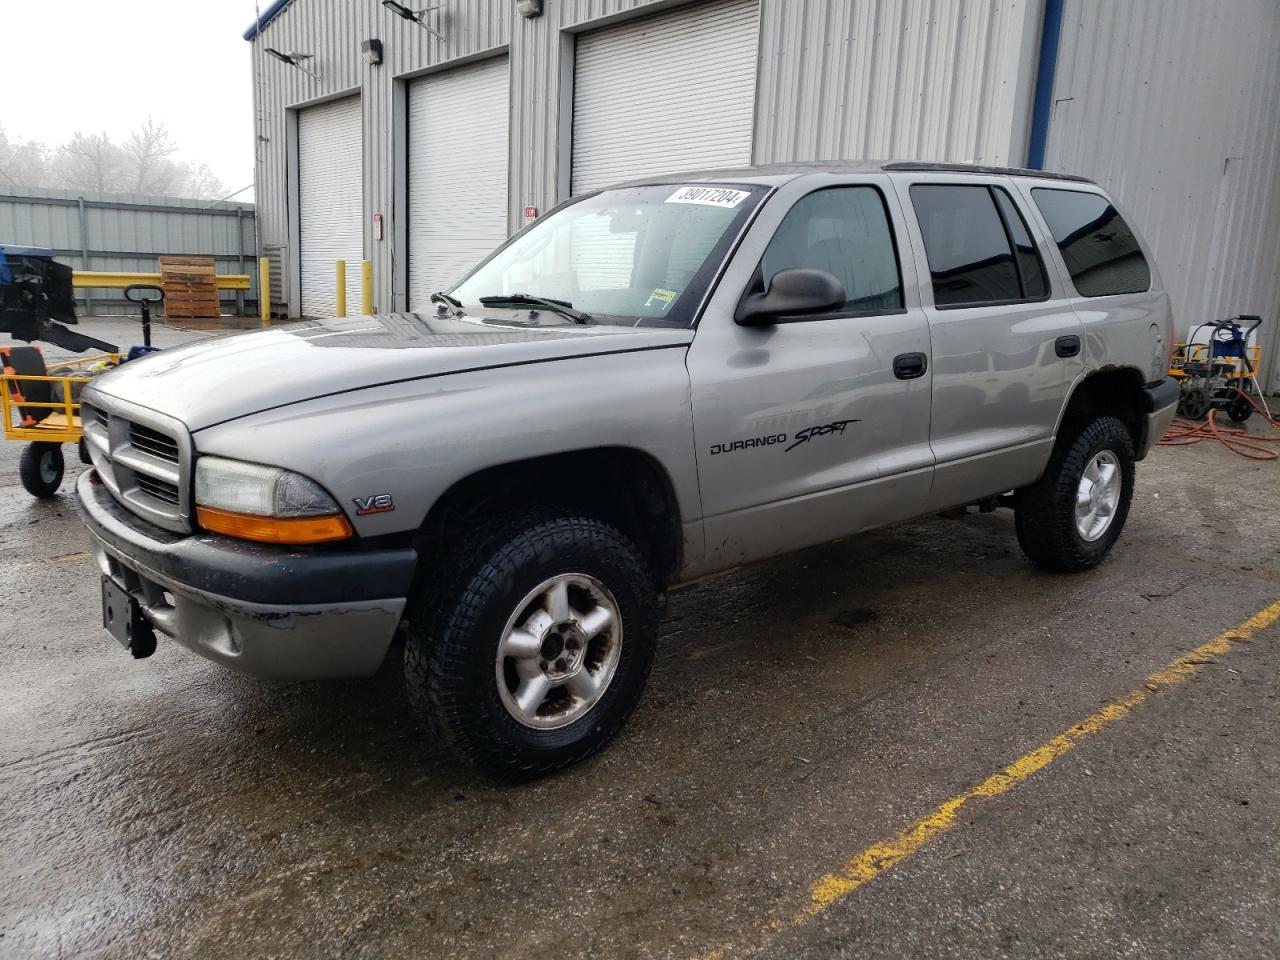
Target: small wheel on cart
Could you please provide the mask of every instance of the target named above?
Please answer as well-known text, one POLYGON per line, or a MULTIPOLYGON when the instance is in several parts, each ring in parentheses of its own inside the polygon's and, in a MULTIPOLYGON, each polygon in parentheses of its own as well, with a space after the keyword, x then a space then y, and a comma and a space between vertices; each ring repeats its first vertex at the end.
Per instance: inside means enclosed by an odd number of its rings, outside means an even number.
POLYGON ((1231 420, 1238 423, 1246 422, 1254 411, 1254 406, 1246 393, 1237 392, 1229 403, 1226 409, 1231 420))
POLYGON ((30 442, 23 450, 20 458, 19 469, 20 480, 24 488, 32 495, 39 498, 49 498, 55 495, 63 479, 65 464, 60 444, 48 442, 30 442))
POLYGON ((1207 415, 1210 408, 1209 397, 1204 389, 1197 386, 1184 388, 1178 406, 1178 413, 1183 417, 1189 420, 1203 420, 1207 415))

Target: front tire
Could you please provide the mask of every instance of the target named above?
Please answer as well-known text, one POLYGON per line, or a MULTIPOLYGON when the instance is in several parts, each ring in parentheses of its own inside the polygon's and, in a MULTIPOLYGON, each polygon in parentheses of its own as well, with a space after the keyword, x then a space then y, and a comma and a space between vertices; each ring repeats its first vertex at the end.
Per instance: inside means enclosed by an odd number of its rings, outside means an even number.
POLYGON ((22 485, 32 496, 43 499, 52 498, 56 493, 64 477, 65 465, 60 443, 38 442, 27 443, 20 456, 19 475, 22 485))
POLYGON ((1026 556, 1038 565, 1055 571, 1078 572, 1094 568, 1106 557, 1122 531, 1131 504, 1135 473, 1133 441, 1125 425, 1115 417, 1099 417, 1060 437, 1044 474, 1037 482, 1019 491, 1015 522, 1018 540, 1026 556))
POLYGON ((406 680, 410 700, 419 718, 463 759, 491 775, 513 780, 538 776, 582 760, 605 745, 623 725, 643 691, 653 659, 659 616, 657 580, 637 547, 617 529, 593 518, 570 516, 539 518, 530 516, 502 524, 441 567, 453 571, 424 586, 411 614, 405 652, 406 680))

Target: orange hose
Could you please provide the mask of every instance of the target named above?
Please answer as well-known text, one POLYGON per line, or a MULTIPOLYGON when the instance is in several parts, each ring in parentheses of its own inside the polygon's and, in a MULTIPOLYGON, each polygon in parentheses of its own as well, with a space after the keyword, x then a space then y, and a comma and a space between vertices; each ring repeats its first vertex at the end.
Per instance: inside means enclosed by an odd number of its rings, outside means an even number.
MULTIPOLYGON (((1216 439, 1232 452, 1247 459, 1258 461, 1272 461, 1280 459, 1280 451, 1266 445, 1280 443, 1280 436, 1263 436, 1250 434, 1245 428, 1219 427, 1215 422, 1216 409, 1211 409, 1205 422, 1197 423, 1178 418, 1174 420, 1170 429, 1160 441, 1158 445, 1171 446, 1190 446, 1207 439, 1216 439)), ((1248 401, 1271 427, 1280 427, 1280 421, 1268 415, 1267 411, 1252 397, 1237 388, 1232 388, 1248 401)))

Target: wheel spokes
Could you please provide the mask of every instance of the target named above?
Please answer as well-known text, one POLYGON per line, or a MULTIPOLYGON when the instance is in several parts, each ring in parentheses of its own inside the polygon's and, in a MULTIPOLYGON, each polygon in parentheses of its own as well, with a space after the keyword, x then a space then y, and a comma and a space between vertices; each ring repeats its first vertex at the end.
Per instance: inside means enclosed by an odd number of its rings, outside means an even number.
POLYGON ((1099 481, 1109 493, 1119 467, 1115 464, 1109 463, 1104 463, 1099 466, 1098 472, 1099 474, 1099 481))
POLYGON ((558 622, 568 620, 572 614, 568 596, 569 581, 562 578, 553 583, 545 595, 545 609, 553 621, 558 622))
POLYGON ((526 629, 518 628, 511 631, 503 640, 500 650, 500 655, 520 659, 529 659, 538 657, 540 649, 540 632, 536 634, 526 629))
POLYGON ((536 675, 522 681, 515 692, 514 698, 521 713, 528 719, 533 719, 552 688, 552 682, 543 674, 539 671, 536 675))
POLYGON ((579 625, 587 640, 593 639, 613 624, 614 618, 613 612, 608 608, 599 604, 586 614, 578 619, 579 625))
POLYGON ((592 701, 600 691, 600 678, 591 674, 585 667, 576 674, 567 680, 564 685, 572 695, 583 701, 592 701))

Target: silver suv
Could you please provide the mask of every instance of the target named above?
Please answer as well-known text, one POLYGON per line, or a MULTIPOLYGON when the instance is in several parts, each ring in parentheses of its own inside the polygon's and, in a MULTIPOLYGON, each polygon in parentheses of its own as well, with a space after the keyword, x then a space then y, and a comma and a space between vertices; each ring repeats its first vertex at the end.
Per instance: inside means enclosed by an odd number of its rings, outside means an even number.
POLYGON ((653 659, 663 591, 671 584, 917 516, 970 505, 1014 508, 1017 537, 1031 561, 1062 572, 1090 569, 1105 557, 1126 523, 1136 466, 1173 418, 1177 389, 1166 376, 1172 325, 1168 297, 1140 241, 1102 189, 1085 180, 1030 171, 916 163, 766 168, 657 177, 574 198, 519 232, 456 285, 405 314, 311 321, 166 351, 103 376, 84 395, 85 440, 95 468, 81 475, 76 496, 101 567, 104 624, 137 657, 152 653, 157 633, 236 670, 273 679, 372 675, 402 635, 408 695, 425 722, 462 755, 498 776, 533 776, 587 757, 615 734, 639 698, 653 659))

